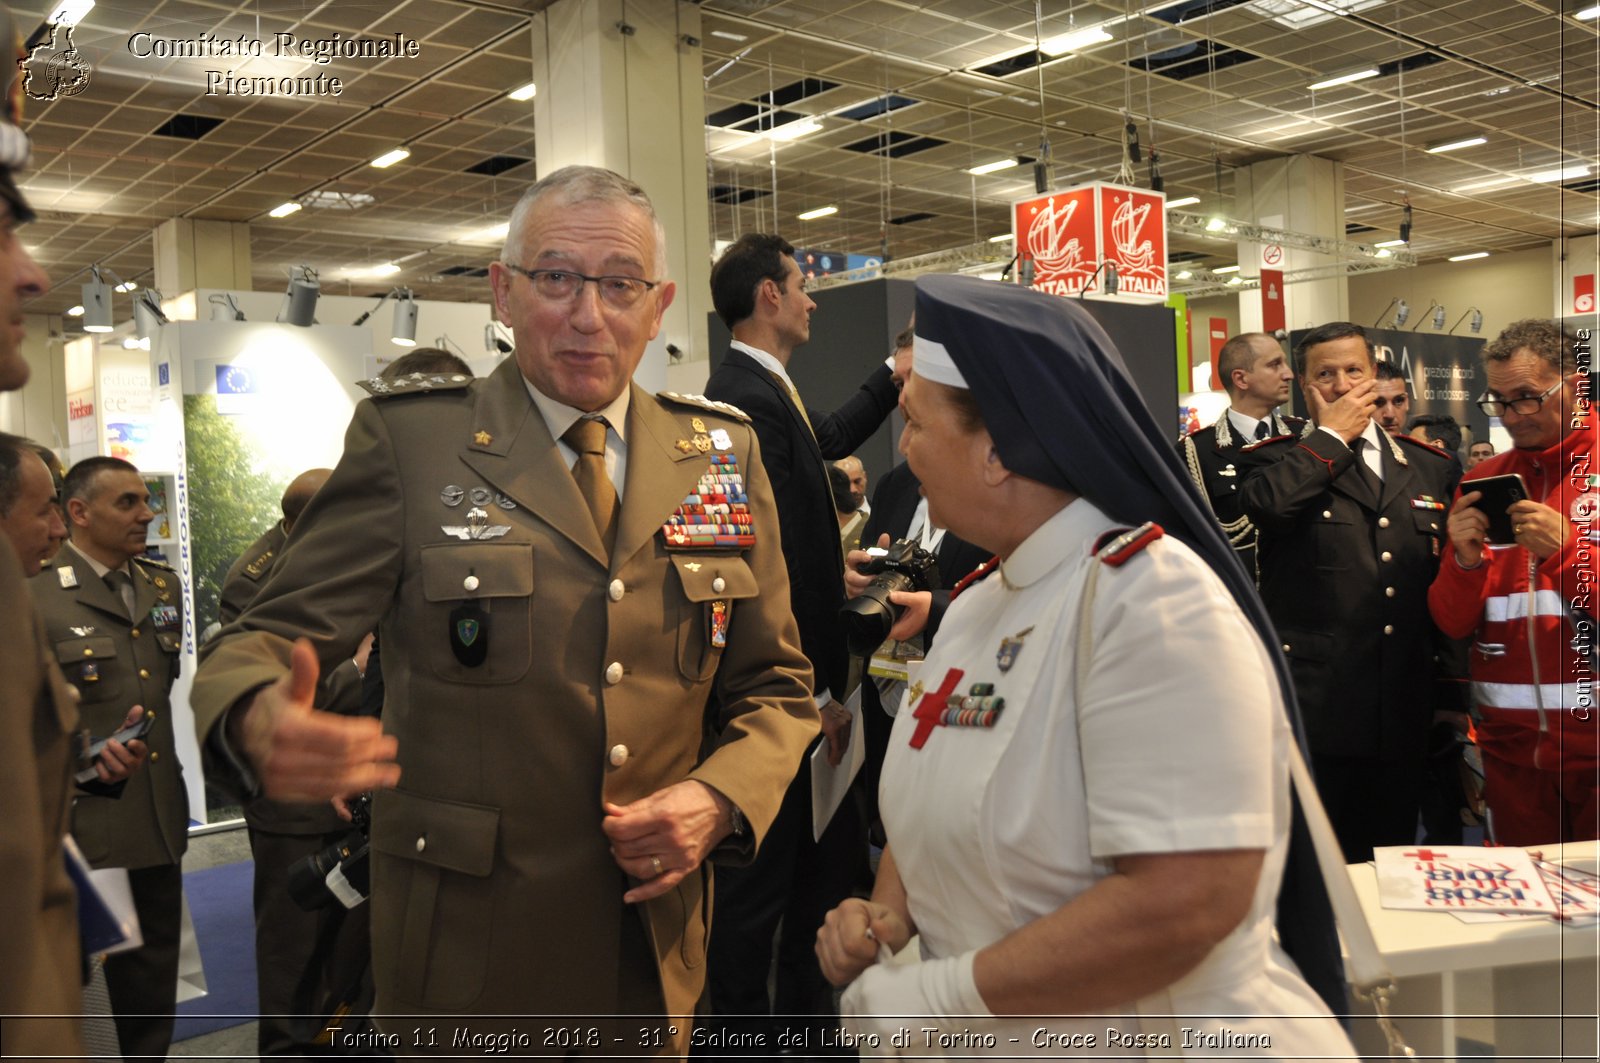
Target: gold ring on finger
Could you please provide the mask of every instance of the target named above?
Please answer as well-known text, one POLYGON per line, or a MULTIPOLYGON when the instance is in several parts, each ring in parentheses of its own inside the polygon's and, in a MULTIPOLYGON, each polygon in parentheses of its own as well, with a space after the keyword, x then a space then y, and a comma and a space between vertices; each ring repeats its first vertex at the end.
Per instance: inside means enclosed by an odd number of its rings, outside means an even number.
POLYGON ((658 856, 652 855, 650 859, 653 876, 658 878, 663 872, 663 864, 658 856))

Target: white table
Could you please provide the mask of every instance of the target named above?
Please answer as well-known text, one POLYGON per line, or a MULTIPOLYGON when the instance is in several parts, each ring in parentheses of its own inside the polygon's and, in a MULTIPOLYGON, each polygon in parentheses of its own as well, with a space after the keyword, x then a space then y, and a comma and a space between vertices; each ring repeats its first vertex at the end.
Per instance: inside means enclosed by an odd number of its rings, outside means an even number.
MULTIPOLYGON (((1492 923, 1466 924, 1448 913, 1389 910, 1380 907, 1375 870, 1369 863, 1347 867, 1377 942, 1398 982, 1399 992, 1394 1004, 1399 1027, 1419 1055, 1455 1059, 1457 1038, 1468 1025, 1475 1037, 1488 1030, 1499 1059, 1551 1058, 1596 1061, 1600 1006, 1600 925, 1572 929, 1546 918, 1505 919, 1492 923)), ((1600 844, 1591 842, 1535 848, 1548 859, 1595 872, 1600 844)), ((1357 1047, 1365 1055, 1387 1055, 1386 1043, 1374 1022, 1358 1019, 1354 1031, 1357 1047)), ((1370 1007, 1356 1002, 1356 1015, 1371 1015, 1370 1007)))

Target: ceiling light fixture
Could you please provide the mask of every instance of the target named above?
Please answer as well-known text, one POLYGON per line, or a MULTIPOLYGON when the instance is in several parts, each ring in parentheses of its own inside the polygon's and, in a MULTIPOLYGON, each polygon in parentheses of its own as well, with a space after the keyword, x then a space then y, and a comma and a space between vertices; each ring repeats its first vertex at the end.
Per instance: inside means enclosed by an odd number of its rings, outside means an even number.
POLYGON ((1311 92, 1379 76, 1379 70, 1374 67, 1364 69, 1341 75, 1308 85, 1311 92))
POLYGON ((783 142, 792 141, 822 130, 822 124, 814 119, 799 119, 776 127, 769 131, 768 136, 771 140, 783 142))
POLYGON ((803 212, 797 215, 798 220, 806 221, 813 220, 832 215, 837 213, 838 209, 836 205, 828 205, 803 212))
POLYGON ((375 168, 387 168, 409 157, 411 153, 406 148, 398 147, 372 160, 370 165, 375 168))
POLYGON ((1240 266, 1236 264, 1216 267, 1210 271, 1217 274, 1235 273, 1239 271, 1240 266))
POLYGON ((989 238, 988 242, 995 243, 1000 243, 1013 240, 1015 235, 1009 232, 996 235, 989 238))
POLYGON ((534 97, 537 91, 535 83, 531 82, 521 87, 514 90, 507 94, 509 99, 520 102, 526 101, 534 97))
POLYGON ((115 286, 114 291, 121 293, 129 293, 137 290, 139 286, 136 282, 128 281, 123 281, 115 286))
POLYGON ((100 267, 96 265, 90 268, 93 280, 81 285, 84 327, 85 332, 98 333, 106 333, 112 331, 112 287, 104 281, 100 267))
POLYGON ((1219 232, 1224 230, 1227 226, 1226 220, 1220 216, 1214 216, 1208 220, 1205 228, 1207 232, 1219 232))
POLYGON ((1380 327, 1382 322, 1391 309, 1397 308, 1392 327, 1398 327, 1403 324, 1409 315, 1409 307, 1405 299, 1397 297, 1391 300, 1374 322, 1374 328, 1380 327))
POLYGON ((291 268, 289 281, 282 305, 276 317, 276 321, 309 328, 314 322, 314 313, 320 293, 320 288, 316 272, 306 264, 291 268))
POLYGON ((1054 57, 1070 53, 1074 53, 1097 44, 1108 42, 1114 39, 1112 35, 1099 26, 1074 31, 1044 40, 1039 44, 1039 50, 1046 56, 1054 57))
POLYGON ((76 26, 82 19, 95 5, 95 0, 61 0, 47 17, 45 21, 47 25, 58 25, 70 27, 76 26))
POLYGON ((967 172, 976 176, 980 176, 1016 167, 1019 163, 1019 159, 1013 157, 983 164, 968 168, 967 172))
POLYGON ((1099 265, 1087 280, 1079 293, 1081 300, 1085 297, 1093 286, 1097 277, 1101 277, 1101 290, 1104 295, 1114 296, 1118 293, 1120 282, 1115 263, 1109 259, 1099 265))
POLYGON ((64 312, 66 316, 77 317, 81 317, 85 314, 85 309, 83 305, 79 304, 72 307, 64 312))
POLYGON ((714 30, 710 32, 710 36, 737 42, 743 42, 749 38, 745 35, 723 30, 714 30))
POLYGON ((1188 270, 1182 270, 1175 275, 1175 279, 1182 280, 1187 280, 1193 278, 1193 273, 1188 270))
POLYGON ((1393 239, 1377 242, 1373 246, 1377 248, 1389 248, 1406 245, 1407 241, 1403 239, 1393 239))
POLYGON ((418 308, 410 289, 401 288, 396 290, 396 302, 391 333, 391 342, 396 345, 413 348, 416 344, 415 336, 417 328, 418 308))
POLYGON ((1176 199, 1167 201, 1165 205, 1167 209, 1175 209, 1187 206, 1195 205, 1201 202, 1200 198, 1196 196, 1186 196, 1176 199))
POLYGON ((1489 252, 1479 252, 1469 253, 1448 257, 1447 261, 1454 262, 1458 262, 1484 258, 1489 256, 1489 252))
POLYGON ((1596 5, 1576 12, 1573 17, 1578 20, 1583 21, 1592 21, 1600 18, 1600 5, 1596 5))
POLYGON ((272 209, 269 213, 269 217, 276 218, 281 218, 286 217, 301 210, 302 206, 299 202, 293 201, 287 201, 272 209))
POLYGON ((1435 331, 1443 329, 1446 318, 1446 307, 1430 299, 1430 306, 1413 327, 1411 331, 1415 332, 1419 329, 1425 320, 1431 319, 1433 327, 1435 331))
POLYGON ((1528 180, 1539 183, 1548 183, 1571 180, 1587 177, 1590 175, 1590 168, 1586 165, 1573 165, 1528 175, 1528 180))
POLYGON ((211 305, 210 318, 211 322, 238 321, 244 321, 245 317, 231 293, 216 293, 208 296, 208 301, 211 305))
POLYGON ((1425 149, 1427 153, 1439 154, 1484 144, 1488 141, 1483 135, 1471 135, 1434 144, 1425 149))

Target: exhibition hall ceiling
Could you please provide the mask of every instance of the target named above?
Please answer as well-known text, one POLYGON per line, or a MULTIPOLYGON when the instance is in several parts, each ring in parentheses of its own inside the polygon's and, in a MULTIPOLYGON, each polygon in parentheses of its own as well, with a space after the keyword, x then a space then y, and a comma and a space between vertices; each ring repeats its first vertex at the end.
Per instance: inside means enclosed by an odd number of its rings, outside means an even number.
MULTIPOLYGON (((1600 0, 1182 0, 1176 3, 1043 2, 1042 21, 1027 0, 630 0, 618 10, 676 3, 698 8, 705 91, 709 241, 776 227, 800 246, 901 258, 982 243, 1008 229, 1008 203, 1034 191, 1033 160, 1048 157, 1054 186, 1118 179, 1130 120, 1144 156, 1132 173, 1145 186, 1155 153, 1168 197, 1198 196, 1188 211, 1232 216, 1236 171, 1258 161, 1303 153, 1343 163, 1345 222, 1354 241, 1394 240, 1407 196, 1413 209, 1412 250, 1421 261, 1525 249, 1596 230, 1600 203, 1600 19, 1577 17, 1600 0), (1440 154, 1427 149, 1472 136, 1484 142, 1440 154), (1018 158, 1022 164, 975 176, 971 168, 1018 158), (1310 85, 1369 70, 1370 76, 1315 90, 1310 85), (838 212, 809 222, 795 215, 825 205, 838 212)), ((534 0, 256 0, 100 0, 72 34, 76 58, 48 48, 34 61, 35 89, 72 88, 75 60, 89 80, 79 93, 25 104, 35 163, 23 184, 42 217, 23 236, 61 286, 30 309, 59 313, 77 301, 78 274, 99 262, 123 278, 149 282, 153 272, 152 229, 172 216, 249 223, 254 288, 281 290, 292 266, 312 265, 327 292, 372 295, 402 283, 424 298, 486 301, 483 267, 498 251, 492 229, 535 175, 534 103, 507 96, 530 81, 534 0), (304 40, 413 37, 416 55, 314 62, 270 55, 279 32, 304 40), (207 91, 207 69, 248 76, 340 78, 340 96, 260 97, 207 91), (264 57, 163 58, 155 41, 195 39, 267 41, 264 57), (383 170, 370 160, 401 144, 411 156, 383 170), (282 219, 268 213, 289 200, 305 208, 282 219), (400 270, 383 278, 370 271, 389 262, 400 270)), ((1174 254, 1200 267, 1235 263, 1235 243, 1174 237, 1174 254)), ((12 6, 25 36, 54 5, 18 3, 12 6)), ((1289 218, 1285 228, 1312 229, 1316 220, 1289 218)))

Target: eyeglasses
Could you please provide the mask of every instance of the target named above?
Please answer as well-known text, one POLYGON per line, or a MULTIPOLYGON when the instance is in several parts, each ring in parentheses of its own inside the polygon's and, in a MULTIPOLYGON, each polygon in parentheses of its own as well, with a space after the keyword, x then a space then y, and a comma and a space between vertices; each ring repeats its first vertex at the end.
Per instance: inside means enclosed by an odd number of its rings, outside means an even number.
POLYGON ((1508 400, 1490 397, 1495 392, 1487 391, 1476 402, 1477 407, 1488 415, 1498 417, 1503 416, 1507 409, 1524 416, 1532 415, 1539 412, 1547 399, 1562 387, 1564 380, 1559 380, 1539 396, 1526 396, 1508 400))
POLYGON ((530 279, 540 297, 552 302, 569 302, 578 295, 585 283, 594 282, 602 301, 613 310, 626 310, 636 305, 645 294, 657 286, 660 282, 619 275, 589 276, 566 270, 544 269, 531 270, 511 263, 502 263, 509 269, 530 279))

